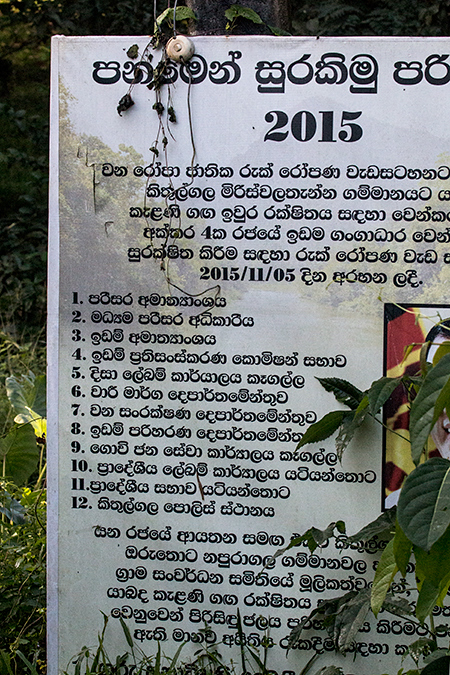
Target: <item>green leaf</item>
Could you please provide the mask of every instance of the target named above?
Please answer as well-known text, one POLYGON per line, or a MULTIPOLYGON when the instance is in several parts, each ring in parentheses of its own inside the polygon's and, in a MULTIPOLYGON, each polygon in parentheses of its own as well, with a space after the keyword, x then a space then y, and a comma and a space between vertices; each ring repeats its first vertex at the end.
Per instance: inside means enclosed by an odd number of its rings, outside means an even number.
POLYGON ((304 534, 305 538, 308 542, 308 547, 312 554, 317 547, 321 546, 331 538, 334 534, 335 527, 340 533, 345 532, 345 525, 343 521, 331 522, 328 527, 324 530, 312 527, 304 534))
POLYGON ((343 671, 341 667, 337 667, 337 666, 332 665, 330 666, 326 666, 321 668, 315 675, 343 675, 343 671))
POLYGON ((335 643, 340 652, 345 653, 351 647, 356 635, 362 626, 370 609, 370 589, 364 589, 339 606, 334 625, 334 635, 335 643))
POLYGON ((168 7, 156 18, 156 22, 155 22, 158 27, 160 27, 163 22, 168 19, 173 19, 173 8, 168 7))
POLYGON ((250 8, 241 6, 242 5, 234 4, 225 10, 225 16, 227 20, 231 22, 238 18, 246 19, 256 24, 262 24, 264 23, 260 16, 255 11, 250 8))
MULTIPOLYGON (((175 16, 176 22, 179 22, 192 19, 195 20, 196 16, 192 9, 185 6, 177 6, 175 16)), ((167 8, 157 17, 156 22, 157 27, 161 27, 162 23, 166 21, 173 23, 173 8, 167 8)))
POLYGON ((419 584, 427 578, 433 579, 436 584, 446 583, 447 578, 450 573, 450 528, 441 539, 435 543, 429 552, 425 551, 419 547, 414 547, 414 553, 416 561, 416 576, 419 584))
POLYGON ((290 633, 288 641, 288 650, 296 647, 304 630, 304 626, 308 621, 314 617, 321 619, 327 622, 327 629, 331 637, 334 635, 334 625, 335 619, 341 608, 345 606, 347 602, 356 597, 359 593, 355 591, 350 591, 342 596, 335 598, 323 600, 317 607, 310 612, 310 614, 302 618, 300 622, 290 633))
POLYGON ((274 36, 291 36, 292 34, 285 30, 274 26, 268 25, 268 27, 274 36))
POLYGON ((25 414, 19 414, 14 417, 14 422, 19 425, 29 424, 33 428, 35 435, 37 439, 45 439, 47 432, 47 420, 44 418, 38 416, 34 411, 30 409, 29 413, 25 414))
POLYGON ((420 591, 416 611, 417 616, 423 621, 432 610, 435 604, 441 604, 446 593, 450 582, 450 527, 446 532, 431 548, 429 552, 425 551, 421 548, 416 546, 414 548, 414 553, 416 561, 416 573, 417 583, 420 591))
MULTIPOLYGON (((436 660, 449 655, 447 649, 443 648, 438 648, 431 652, 431 654, 427 655, 424 660, 425 664, 429 664, 436 660)), ((447 631, 447 626, 445 626, 445 630, 447 631)))
POLYGON ((394 391, 401 382, 401 378, 395 378, 383 377, 378 380, 374 381, 367 393, 369 401, 369 410, 372 415, 376 415, 380 411, 382 407, 390 397, 394 391))
POLYGON ((18 501, 11 496, 6 490, 4 490, 2 504, 0 501, 0 513, 4 514, 7 518, 15 524, 23 524, 26 522, 25 519, 26 510, 24 506, 18 501))
POLYGON ((395 506, 384 512, 373 521, 364 527, 354 535, 348 537, 348 543, 361 541, 364 542, 371 540, 374 536, 387 535, 384 537, 379 537, 383 539, 388 539, 392 537, 395 527, 397 506, 395 506))
POLYGON ((368 406, 369 404, 368 397, 364 396, 354 413, 345 418, 336 439, 336 452, 340 461, 344 452, 347 447, 348 446, 357 430, 360 426, 369 412, 368 406))
POLYGON ((39 417, 46 417, 46 379, 45 375, 36 377, 30 370, 28 374, 18 378, 14 376, 7 377, 5 381, 7 396, 16 413, 26 414, 32 409, 39 417))
POLYGON ((134 645, 129 628, 125 622, 122 617, 119 617, 121 626, 125 636, 127 642, 130 648, 133 649, 134 645))
POLYGON ((428 438, 434 424, 434 411, 437 400, 440 393, 450 376, 450 354, 447 354, 441 358, 438 364, 429 370, 419 391, 411 406, 410 421, 411 452, 414 463, 418 464, 428 438))
POLYGON ((155 660, 154 671, 153 671, 155 675, 160 675, 161 671, 161 646, 159 641, 158 644, 157 652, 155 660))
POLYGON ((442 412, 448 408, 450 412, 450 377, 442 388, 438 396, 434 407, 434 411, 432 423, 432 428, 437 421, 440 416, 442 412))
POLYGON ((0 671, 1 675, 14 675, 10 664, 10 656, 4 649, 0 650, 0 671))
POLYGON ((247 645, 247 651, 249 655, 253 658, 257 665, 259 670, 259 672, 264 673, 266 670, 264 663, 261 659, 257 652, 253 650, 247 645))
POLYGON ((394 552, 394 540, 391 540, 387 545, 382 554, 376 570, 373 582, 371 596, 371 607, 375 616, 377 616, 384 602, 385 598, 398 569, 395 559, 394 552))
POLYGON ((316 378, 324 388, 327 391, 333 393, 338 401, 346 405, 353 410, 357 408, 365 394, 363 392, 346 380, 339 378, 316 378))
POLYGON ((192 9, 188 7, 179 5, 181 6, 177 6, 175 15, 176 21, 196 20, 196 15, 192 9))
POLYGON ((29 373, 19 378, 12 376, 6 378, 6 389, 8 398, 12 406, 17 414, 14 421, 19 424, 26 424, 31 423, 37 437, 42 438, 46 436, 46 380, 45 376, 41 376, 35 377, 34 373, 29 370, 29 373))
POLYGON ((36 469, 38 464, 40 453, 39 449, 36 443, 36 438, 33 429, 30 425, 22 425, 13 428, 6 437, 0 439, 0 467, 4 459, 5 465, 5 475, 11 478, 16 485, 20 485, 24 483, 36 469))
POLYGON ((450 523, 450 461, 443 458, 433 458, 418 466, 406 479, 401 491, 397 511, 397 516, 399 524, 407 538, 415 545, 429 552, 434 543, 444 534, 450 523))
POLYGON ((334 535, 334 528, 340 533, 345 533, 345 522, 341 521, 332 522, 323 530, 313 527, 310 528, 301 535, 296 537, 293 537, 288 545, 282 549, 278 549, 270 560, 274 560, 279 557, 292 548, 301 545, 305 540, 311 553, 312 553, 334 535))
POLYGON ((413 608, 407 600, 408 599, 396 596, 394 596, 390 591, 387 595, 383 604, 383 609, 397 616, 404 617, 408 617, 414 614, 413 608))
POLYGON ((167 669, 167 666, 165 670, 165 675, 170 675, 177 672, 176 664, 177 664, 182 648, 183 650, 184 643, 182 643, 178 648, 173 657, 171 657, 170 664, 170 665, 167 669))
POLYGON ((423 623, 427 617, 431 614, 440 594, 440 587, 430 579, 425 579, 420 589, 416 607, 416 617, 423 623))
POLYGON ((128 49, 126 53, 128 58, 133 59, 133 60, 137 58, 139 53, 139 48, 137 44, 132 44, 128 49))
POLYGON ((341 425, 343 421, 350 413, 346 411, 334 411, 327 413, 320 421, 311 424, 303 435, 297 446, 297 449, 307 444, 312 443, 319 442, 331 436, 341 425))
POLYGON ((428 655, 432 652, 436 650, 437 645, 435 640, 431 638, 427 637, 421 637, 412 643, 408 646, 408 653, 418 666, 419 658, 424 657, 428 655))
POLYGON ((406 577, 406 568, 411 556, 412 547, 412 543, 406 536, 397 521, 395 535, 393 542, 394 555, 396 563, 403 577, 406 577))
POLYGON ((299 674, 300 675, 305 675, 308 673, 312 666, 314 662, 318 658, 319 654, 315 653, 308 661, 304 667, 302 669, 299 674))
POLYGON ((433 358, 433 366, 435 366, 440 360, 445 355, 450 353, 450 341, 446 341, 441 344, 438 347, 433 358))
POLYGON ((16 655, 24 662, 27 667, 28 675, 39 675, 35 665, 30 662, 27 658, 20 650, 16 650, 16 655))
POLYGON ((120 117, 121 115, 122 117, 121 113, 126 111, 132 107, 133 105, 134 107, 134 102, 130 94, 126 93, 119 101, 118 105, 117 106, 117 111, 120 117))

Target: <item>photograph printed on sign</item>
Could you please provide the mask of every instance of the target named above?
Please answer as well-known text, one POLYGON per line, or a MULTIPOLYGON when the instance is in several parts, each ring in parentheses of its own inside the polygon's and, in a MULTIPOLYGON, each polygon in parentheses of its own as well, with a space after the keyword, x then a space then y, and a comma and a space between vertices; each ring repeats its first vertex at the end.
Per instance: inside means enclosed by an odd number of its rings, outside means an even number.
MULTIPOLYGON (((442 305, 398 305, 386 303, 385 308, 385 353, 384 357, 385 375, 389 377, 416 376, 420 371, 420 353, 424 344, 429 343, 425 356, 427 363, 432 364, 437 350, 442 343, 450 341, 450 306, 442 305)), ((401 488, 406 477, 415 467, 411 457, 411 450, 409 434, 410 412, 410 397, 403 383, 397 387, 384 407, 384 422, 386 426, 384 434, 384 507, 389 508, 397 504, 401 488)), ((450 458, 450 421, 445 408, 433 428, 427 443, 427 458, 436 457, 450 458)))

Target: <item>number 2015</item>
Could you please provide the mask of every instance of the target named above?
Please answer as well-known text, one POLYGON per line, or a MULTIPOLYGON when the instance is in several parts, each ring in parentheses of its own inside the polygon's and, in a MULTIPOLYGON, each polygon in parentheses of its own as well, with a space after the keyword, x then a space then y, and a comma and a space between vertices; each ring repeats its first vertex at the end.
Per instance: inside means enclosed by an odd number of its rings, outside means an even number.
MULTIPOLYGON (((302 110, 296 113, 291 119, 290 130, 293 136, 297 141, 304 142, 310 141, 315 137, 319 126, 319 135, 318 142, 337 142, 337 139, 346 142, 356 142, 363 136, 363 128, 353 121, 361 117, 362 111, 353 112, 343 111, 340 122, 340 129, 335 138, 335 116, 334 111, 319 111, 318 115, 322 117, 318 120, 312 112, 302 110)), ((269 123, 275 123, 265 136, 264 141, 282 142, 287 138, 289 131, 282 131, 289 123, 289 116, 284 111, 271 111, 265 114, 265 121, 269 123)))

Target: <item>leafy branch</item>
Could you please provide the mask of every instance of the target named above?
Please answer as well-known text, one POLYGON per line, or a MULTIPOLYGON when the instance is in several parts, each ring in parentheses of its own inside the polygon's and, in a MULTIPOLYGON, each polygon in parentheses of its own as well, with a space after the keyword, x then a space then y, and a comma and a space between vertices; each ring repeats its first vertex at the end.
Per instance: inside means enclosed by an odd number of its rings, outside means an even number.
POLYGON ((348 409, 329 412, 320 420, 309 427, 296 448, 322 441, 336 433, 336 450, 340 459, 359 428, 369 415, 385 426, 377 417, 398 386, 404 386, 410 409, 409 429, 412 458, 416 467, 406 478, 400 493, 398 506, 388 510, 353 536, 345 537, 345 524, 340 521, 332 523, 323 531, 312 528, 290 542, 287 547, 276 552, 276 558, 290 548, 306 542, 311 552, 328 538, 343 533, 346 543, 369 542, 376 537, 384 540, 385 545, 375 573, 371 588, 349 592, 342 596, 321 602, 292 632, 289 639, 289 648, 294 648, 312 619, 321 621, 340 652, 345 653, 350 649, 369 612, 376 616, 383 610, 405 617, 414 615, 420 624, 426 626, 428 636, 410 646, 409 654, 418 666, 420 656, 426 657, 422 675, 448 673, 449 652, 438 648, 437 639, 442 632, 434 623, 432 613, 436 605, 441 606, 450 587, 450 461, 442 457, 426 458, 428 440, 435 424, 443 412, 450 409, 450 342, 445 342, 438 347, 431 364, 426 359, 430 343, 422 346, 419 373, 395 378, 383 377, 375 381, 364 391, 341 378, 318 378, 320 384, 348 409), (398 594, 405 590, 405 579, 412 556, 416 577, 417 601, 411 604, 398 594), (393 584, 399 572, 402 577, 402 584, 393 584))
POLYGON ((278 36, 291 34, 277 27, 266 24, 258 13, 252 9, 238 4, 234 4, 224 11, 227 22, 225 29, 231 34, 240 20, 245 20, 258 25, 264 25, 270 30, 272 34, 278 36))
POLYGON ((336 450, 340 461, 344 452, 357 430, 369 415, 382 424, 384 423, 375 416, 381 412, 383 406, 398 386, 404 382, 405 378, 393 378, 383 377, 373 382, 369 390, 363 391, 344 379, 338 378, 316 378, 327 392, 333 393, 337 401, 347 406, 350 411, 338 410, 327 413, 321 420, 310 425, 298 444, 297 449, 307 444, 323 441, 337 432, 336 443, 336 450))

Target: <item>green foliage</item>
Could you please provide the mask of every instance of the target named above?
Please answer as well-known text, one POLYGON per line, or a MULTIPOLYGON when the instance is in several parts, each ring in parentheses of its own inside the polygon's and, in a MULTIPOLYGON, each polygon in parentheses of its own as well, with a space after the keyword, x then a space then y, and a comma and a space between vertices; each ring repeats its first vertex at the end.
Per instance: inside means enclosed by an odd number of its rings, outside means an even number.
POLYGON ((6 392, 12 409, 16 415, 13 419, 15 423, 5 436, 0 439, 0 461, 2 465, 2 477, 7 477, 19 486, 25 483, 36 470, 40 461, 39 475, 43 468, 43 455, 45 446, 46 426, 46 380, 45 376, 36 377, 31 371, 27 374, 19 377, 11 376, 6 379, 6 392))
POLYGON ((128 58, 135 60, 138 57, 139 53, 139 48, 137 44, 133 44, 128 49, 126 53, 127 53, 128 58))
POLYGON ((243 25, 247 22, 260 26, 265 26, 274 36, 283 36, 290 35, 290 33, 278 27, 265 24, 265 23, 259 14, 251 8, 237 4, 233 4, 228 8, 224 12, 227 23, 225 27, 226 31, 232 33, 236 26, 240 22, 244 22, 243 25))
POLYGON ((450 667, 450 656, 444 655, 428 664, 421 672, 421 675, 448 675, 450 667))
POLYGON ((34 430, 37 437, 41 438, 45 437, 46 431, 46 375, 36 377, 31 370, 27 374, 20 377, 11 376, 6 379, 6 390, 8 398, 12 407, 17 414, 14 419, 15 423, 30 424, 34 430))
POLYGON ((388 400, 394 391, 401 382, 401 378, 393 378, 383 377, 373 383, 367 393, 369 405, 369 413, 374 416, 379 413, 383 406, 388 400))
POLYGON ((396 518, 396 506, 384 512, 373 521, 365 526, 354 535, 347 537, 347 543, 362 542, 366 542, 370 541, 376 537, 383 541, 387 541, 392 537, 395 530, 396 518))
POLYGON ((178 26, 181 22, 185 22, 191 20, 195 20, 196 17, 194 12, 189 8, 181 5, 176 7, 174 16, 174 9, 170 7, 166 8, 156 19, 155 23, 157 29, 161 28, 162 24, 167 21, 169 27, 173 28, 174 20, 178 26))
MULTIPOLYGON (((298 446, 318 441, 336 433, 336 449, 340 457, 367 416, 383 423, 378 417, 382 408, 399 384, 403 384, 409 398, 411 454, 416 466, 404 482, 397 507, 387 511, 355 535, 346 538, 349 544, 377 537, 385 540, 386 544, 377 566, 371 590, 355 591, 322 603, 291 632, 290 647, 296 645, 309 618, 314 617, 322 620, 337 649, 343 653, 347 652, 370 609, 377 616, 382 609, 402 616, 415 614, 420 623, 427 626, 429 636, 412 643, 408 653, 418 667, 410 673, 430 674, 448 672, 449 656, 438 649, 437 639, 442 633, 439 626, 435 628, 432 616, 435 605, 442 605, 450 586, 450 460, 442 458, 425 459, 420 465, 433 426, 447 406, 450 398, 450 343, 445 343, 437 350, 432 364, 426 362, 426 345, 421 358, 421 371, 413 377, 392 378, 382 377, 363 392, 347 381, 335 378, 319 379, 321 385, 349 410, 331 412, 309 427, 298 446), (393 581, 399 571, 405 577, 410 557, 414 557, 416 584, 418 594, 415 606, 410 606, 406 600, 392 593, 393 581), (420 658, 424 658, 423 669, 418 668, 420 658)), ((334 522, 326 531, 329 536, 334 536, 334 522)), ((309 529, 298 541, 308 541, 309 529)))
MULTIPOLYGON (((336 451, 340 460, 343 453, 367 415, 371 413, 368 395, 347 381, 339 378, 316 378, 325 390, 333 393, 337 401, 349 407, 351 412, 339 410, 328 413, 319 421, 309 426, 307 430, 298 444, 297 449, 307 444, 324 440, 337 431, 336 446, 336 451)), ((378 394, 377 399, 383 400, 378 394)))
POLYGON ((442 605, 444 599, 450 584, 450 558, 449 554, 450 536, 450 529, 448 529, 440 539, 427 552, 417 546, 413 546, 413 552, 415 557, 416 567, 416 578, 419 591, 419 595, 417 600, 416 615, 422 623, 431 613, 436 604, 442 605))
POLYGON ((18 414, 28 415, 29 413, 34 411, 37 416, 42 417, 46 417, 46 379, 44 375, 36 377, 31 370, 27 374, 20 377, 12 376, 6 378, 6 389, 8 398, 12 406, 18 414))
POLYGON ((411 542, 427 551, 431 549, 432 545, 444 534, 450 523, 450 513, 448 509, 450 497, 450 460, 435 457, 429 460, 420 466, 406 478, 400 497, 398 508, 398 523, 411 542))
POLYGON ((337 401, 347 406, 353 410, 357 409, 363 398, 363 392, 353 385, 345 380, 333 377, 335 378, 317 378, 320 383, 326 391, 333 393, 337 401))
POLYGON ((17 511, 20 505, 21 521, 18 525, 7 515, 1 523, 0 540, 0 673, 8 672, 8 664, 16 674, 23 672, 23 662, 18 651, 30 661, 39 673, 45 672, 45 613, 46 599, 45 552, 46 548, 45 527, 45 490, 26 487, 18 488, 14 485, 3 481, 1 485, 4 495, 8 495, 17 511))
POLYGON ((3 488, 2 503, 0 507, 0 511, 6 518, 14 524, 23 524, 25 521, 25 510, 21 503, 10 494, 7 489, 3 488))
MULTIPOLYGON (((31 370, 44 371, 46 364, 46 357, 45 350, 41 342, 42 330, 29 341, 22 339, 16 340, 8 333, 0 331, 0 380, 2 384, 5 383, 5 379, 13 372, 18 376, 29 373, 31 370)), ((0 388, 0 404, 3 402, 7 404, 5 415, 9 412, 13 413, 7 395, 6 389, 0 388)), ((0 411, 0 420, 4 417, 0 411)))
POLYGON ((260 16, 255 11, 250 8, 241 6, 242 5, 234 4, 225 10, 225 16, 227 20, 226 30, 232 32, 235 26, 238 19, 244 19, 251 22, 255 24, 261 25, 264 23, 260 16))
MULTIPOLYGON (((45 563, 46 538, 45 527, 46 496, 43 484, 45 469, 45 376, 36 376, 29 370, 27 374, 8 377, 1 397, 0 418, 3 433, 0 438, 0 557, 0 675, 39 675, 46 670, 46 643, 45 628, 46 586, 45 563)), ((18 353, 10 355, 12 363, 28 365, 34 361, 33 356, 23 348, 18 353)))
MULTIPOLYGON (((405 598, 394 595, 389 589, 396 565, 392 551, 396 520, 396 511, 395 507, 382 514, 374 521, 363 528, 357 534, 344 538, 349 545, 356 542, 363 544, 377 538, 388 542, 378 566, 372 589, 366 588, 360 591, 351 591, 339 597, 324 600, 292 630, 289 639, 289 649, 294 648, 302 638, 305 627, 313 619, 320 621, 334 642, 336 650, 344 654, 352 647, 358 632, 363 626, 371 610, 377 613, 382 609, 401 617, 410 617, 413 609, 405 598)), ((277 552, 274 557, 277 557, 293 546, 298 545, 304 541, 308 542, 311 551, 325 543, 327 539, 339 535, 345 534, 346 528, 342 520, 329 525, 325 530, 309 529, 302 535, 292 540, 289 546, 277 552), (312 532, 317 535, 312 539, 312 532)))
MULTIPOLYGON (((12 0, 2 5, 0 26, 4 31, 7 27, 16 36, 20 32, 19 28, 26 26, 28 33, 27 38, 36 43, 47 39, 51 34, 112 35, 139 35, 152 33, 154 17, 153 12, 153 4, 139 0, 109 3, 104 0, 99 0, 93 3, 88 0, 74 0, 70 2, 60 2, 56 0, 12 0)), ((162 11, 165 3, 159 1, 157 10, 162 11)))
POLYGON ((251 21, 257 24, 262 24, 263 22, 260 16, 255 11, 250 8, 241 6, 242 5, 234 4, 225 10, 225 16, 228 20, 230 22, 234 21, 236 18, 240 17, 251 21))
POLYGON ((297 449, 309 443, 319 442, 328 438, 339 429, 350 416, 349 414, 340 410, 327 413, 319 422, 311 424, 303 435, 297 446, 297 449))
MULTIPOLYGON (((44 528, 45 494, 42 488, 45 469, 43 409, 39 392, 32 387, 43 388, 43 382, 25 381, 31 366, 42 373, 45 361, 43 346, 47 235, 48 97, 49 39, 52 34, 79 35, 151 34, 155 22, 167 32, 173 29, 173 11, 159 0, 155 18, 152 4, 141 0, 95 0, 8 0, 0 3, 0 124, 2 131, 0 139, 0 227, 3 239, 0 260, 0 378, 9 377, 8 392, 0 393, 0 458, 3 474, 21 485, 1 481, 0 588, 0 675, 43 672, 45 668, 44 528)), ((416 559, 420 587, 418 615, 423 621, 436 598, 439 602, 448 584, 446 536, 448 494, 447 469, 439 468, 431 498, 422 502, 426 486, 418 480, 410 507, 407 491, 399 503, 399 521, 395 525, 395 511, 386 513, 347 541, 367 541, 370 537, 393 538, 378 575, 372 602, 388 610, 401 615, 412 613, 407 601, 385 592, 393 559, 403 575, 411 555, 416 559), (415 524, 419 517, 421 540, 416 540, 415 524)), ((295 35, 448 35, 450 27, 448 1, 444 0, 319 0, 291 4, 295 35)), ((410 390, 423 385, 423 374, 417 380, 380 378, 365 393, 336 377, 321 380, 349 410, 334 411, 307 430, 300 445, 320 441, 338 432, 338 453, 343 452, 359 427, 369 417, 376 417, 400 380, 410 390)), ((416 398, 413 419, 414 457, 418 461, 433 421, 450 400, 449 379, 440 389, 435 370, 429 373, 429 395, 416 398)), ((323 609, 330 633, 344 652, 370 605, 370 597, 354 595, 323 609)), ((100 671, 101 662, 106 673, 116 672, 122 657, 109 662, 104 652, 85 648, 78 670, 79 675, 84 658, 93 657, 85 673, 100 671)), ((311 528, 297 540, 313 549, 345 528, 339 521, 322 530, 311 528)), ((210 648, 197 659, 198 673, 227 672, 215 648, 210 648)), ((421 675, 442 675, 448 672, 450 656, 436 649, 421 675)), ((247 8, 235 4, 227 10, 230 24, 245 20, 261 25, 261 17, 247 8)), ((176 28, 186 28, 190 10, 178 4, 175 19, 176 28)), ((151 674, 159 675, 164 660, 159 649, 152 661, 151 674)), ((319 669, 320 675, 336 675, 342 671, 333 665, 319 669)), ((411 646, 413 659, 425 653, 426 645, 411 646)), ((248 651, 245 658, 263 672, 256 655, 248 651)), ((418 466, 409 479, 414 486, 414 472, 430 471, 427 463, 418 466)), ((315 657, 305 666, 304 673, 312 667, 315 657)), ((275 34, 282 33, 276 27, 267 27, 275 34)), ((127 55, 137 59, 136 49, 127 55)), ((405 675, 420 672, 400 670, 405 675)))
MULTIPOLYGON (((188 662, 181 661, 180 656, 183 647, 182 643, 173 656, 164 655, 159 642, 156 648, 156 652, 151 655, 147 655, 140 646, 135 644, 130 631, 125 621, 121 618, 120 623, 128 649, 119 655, 111 656, 106 649, 105 640, 109 618, 103 613, 103 626, 97 640, 97 645, 93 647, 85 646, 73 657, 62 675, 117 675, 120 668, 126 667, 136 675, 236 675, 240 672, 250 675, 270 675, 271 671, 267 667, 268 645, 263 646, 262 653, 247 645, 243 632, 240 615, 238 610, 237 615, 237 631, 240 641, 241 671, 236 669, 237 664, 224 661, 219 651, 219 644, 207 644, 196 652, 194 658, 188 662)), ((208 634, 210 630, 207 625, 199 631, 208 634)), ((305 675, 307 671, 306 667, 299 675, 305 675)))
POLYGON ((444 387, 449 380, 450 376, 450 354, 446 354, 438 363, 429 370, 421 384, 419 392, 411 404, 410 419, 411 453, 414 463, 418 465, 429 435, 433 427, 435 422, 443 410, 445 403, 445 399, 440 395, 444 387))
POLYGON ((344 654, 351 648, 357 633, 362 626, 370 609, 370 588, 362 591, 351 591, 337 598, 323 600, 309 615, 301 620, 298 626, 293 629, 290 635, 288 645, 289 649, 295 648, 301 639, 305 625, 313 618, 322 622, 337 649, 344 654))
POLYGON ((292 548, 299 546, 305 541, 311 553, 313 553, 317 548, 322 546, 331 538, 335 536, 335 528, 339 535, 345 533, 345 523, 341 521, 329 523, 328 527, 323 530, 313 527, 309 528, 303 535, 292 538, 289 544, 285 547, 276 551, 272 557, 272 561, 279 557, 292 548))
POLYGON ((420 0, 320 0, 313 2, 308 0, 302 4, 292 3, 293 25, 296 34, 329 35, 382 35, 408 36, 412 35, 435 36, 448 35, 449 25, 449 9, 447 0, 434 0, 427 2, 420 0))
POLYGON ((0 124, 2 131, 0 142, 0 169, 2 176, 0 183, 0 228, 2 232, 2 250, 0 256, 0 324, 9 332, 14 329, 16 340, 24 329, 28 333, 28 325, 43 325, 45 314, 46 254, 48 167, 46 146, 48 142, 48 122, 46 115, 15 107, 5 102, 0 104, 0 124))
POLYGON ((27 480, 36 469, 39 460, 40 452, 36 442, 35 434, 30 424, 23 424, 15 427, 8 433, 6 437, 0 439, 0 460, 3 468, 2 475, 11 479, 16 485, 20 485, 26 482, 27 480))
POLYGON ((394 541, 390 540, 383 552, 377 567, 373 582, 371 597, 371 608, 375 616, 377 616, 383 604, 392 582, 398 570, 394 552, 394 541))
POLYGON ((412 547, 412 543, 404 533, 397 520, 395 535, 393 542, 393 546, 396 563, 403 577, 406 577, 407 571, 407 566, 411 556, 412 547))

